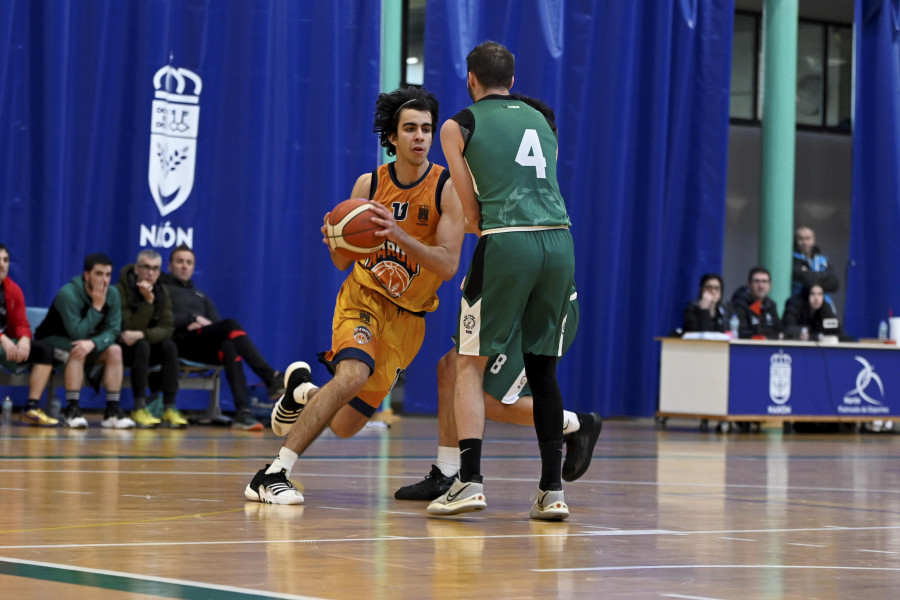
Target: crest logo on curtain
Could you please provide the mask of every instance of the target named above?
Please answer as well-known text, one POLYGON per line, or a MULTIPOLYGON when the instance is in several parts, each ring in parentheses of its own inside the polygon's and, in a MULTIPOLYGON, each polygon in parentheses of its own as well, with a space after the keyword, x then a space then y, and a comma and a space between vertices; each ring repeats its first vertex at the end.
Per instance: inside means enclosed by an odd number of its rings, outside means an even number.
POLYGON ((180 208, 188 198, 193 188, 200 109, 199 98, 202 88, 202 80, 195 72, 166 65, 157 71, 152 80, 156 91, 152 106, 148 180, 150 191, 161 216, 165 216, 180 208))

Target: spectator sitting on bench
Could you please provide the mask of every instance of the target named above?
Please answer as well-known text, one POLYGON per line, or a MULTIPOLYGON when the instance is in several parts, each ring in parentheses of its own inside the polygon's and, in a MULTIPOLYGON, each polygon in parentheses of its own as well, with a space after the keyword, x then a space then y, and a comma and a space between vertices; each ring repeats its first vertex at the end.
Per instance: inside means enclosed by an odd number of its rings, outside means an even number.
POLYGON ((269 397, 279 397, 284 391, 281 373, 273 370, 238 322, 233 319, 221 319, 213 301, 204 293, 195 287, 192 278, 195 268, 195 255, 191 248, 182 244, 173 250, 170 256, 169 272, 161 277, 171 297, 175 328, 175 340, 180 358, 210 364, 223 364, 227 380, 233 395, 236 411, 232 427, 252 431, 262 430, 262 424, 251 416, 246 379, 241 362, 242 358, 266 386, 269 397))
POLYGON ((64 375, 64 381, 67 405, 64 414, 64 424, 71 428, 86 428, 88 424, 79 406, 79 400, 86 369, 90 372, 96 364, 102 366, 102 382, 107 394, 107 403, 101 427, 127 430, 134 427, 134 421, 123 414, 119 401, 123 374, 122 349, 116 342, 121 329, 121 309, 119 292, 111 286, 112 260, 104 254, 94 253, 85 257, 83 273, 64 285, 57 294, 44 320, 37 329, 36 338, 67 354, 64 375))
POLYGON ((116 287, 122 300, 122 331, 119 337, 122 347, 124 364, 130 367, 131 386, 134 398, 134 409, 131 416, 138 427, 148 428, 155 427, 161 423, 174 428, 185 428, 189 423, 175 406, 175 399, 179 388, 178 375, 179 364, 177 347, 173 339, 174 327, 171 299, 168 292, 160 281, 162 258, 156 250, 146 249, 137 254, 136 263, 127 265, 122 269, 116 287), (164 411, 161 420, 152 415, 145 404, 150 365, 160 365, 164 411))
POLYGON ((29 377, 29 396, 22 414, 22 421, 37 426, 56 426, 59 420, 47 416, 40 407, 40 399, 51 375, 53 355, 52 348, 46 343, 36 340, 32 341, 32 332, 26 316, 26 306, 22 290, 9 276, 10 256, 6 245, 0 244, 0 365, 12 371, 17 371, 23 364, 31 364, 31 371, 29 377))

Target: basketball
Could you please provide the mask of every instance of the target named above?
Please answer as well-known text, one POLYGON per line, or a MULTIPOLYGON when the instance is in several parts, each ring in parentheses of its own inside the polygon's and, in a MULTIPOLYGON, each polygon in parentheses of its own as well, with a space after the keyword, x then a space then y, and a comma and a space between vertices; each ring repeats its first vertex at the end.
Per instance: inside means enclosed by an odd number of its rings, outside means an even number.
POLYGON ((340 203, 330 212, 326 224, 326 237, 331 248, 343 256, 355 260, 364 259, 383 247, 385 238, 377 237, 373 234, 382 228, 372 223, 372 219, 375 215, 370 209, 372 204, 364 199, 355 198, 346 200, 340 203))

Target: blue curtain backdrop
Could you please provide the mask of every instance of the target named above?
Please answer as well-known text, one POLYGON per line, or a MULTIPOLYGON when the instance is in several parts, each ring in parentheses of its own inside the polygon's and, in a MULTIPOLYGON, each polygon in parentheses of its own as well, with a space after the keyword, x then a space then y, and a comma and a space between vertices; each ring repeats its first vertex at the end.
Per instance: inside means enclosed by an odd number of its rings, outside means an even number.
MULTIPOLYGON (((31 305, 47 305, 64 282, 81 271, 82 257, 93 250, 109 252, 119 269, 145 247, 159 247, 167 261, 172 244, 189 240, 198 254, 197 284, 211 294, 223 314, 238 318, 278 368, 328 347, 333 298, 344 275, 331 267, 317 231, 323 214, 350 191, 356 176, 375 167, 380 158, 371 128, 373 102, 378 86, 380 3, 361 0, 210 2, 203 0, 96 0, 88 2, 11 0, 0 4, 0 239, 13 251, 11 276, 21 284, 31 305)), ((426 30, 426 86, 439 96, 443 119, 466 106, 464 55, 487 37, 508 45, 519 58, 515 89, 548 101, 559 115, 561 184, 574 222, 582 322, 576 344, 559 368, 568 407, 611 415, 651 415, 656 408, 659 345, 651 341, 679 324, 682 305, 693 296, 700 273, 721 270, 733 2, 726 0, 462 1, 436 0, 428 3, 426 30)), ((435 413, 434 364, 450 346, 462 274, 474 242, 468 241, 460 275, 442 288, 442 308, 428 319, 429 336, 407 379, 404 408, 415 412, 435 413)), ((437 144, 431 159, 444 162, 437 144)))
MULTIPOLYGON (((491 2, 430 0, 426 14, 425 87, 439 96, 443 119, 467 106, 465 55, 485 38, 501 42, 517 55, 515 90, 542 99, 555 108, 560 132, 559 177, 572 220, 576 251, 576 277, 581 305, 581 323, 575 344, 558 367, 567 408, 598 411, 605 415, 649 416, 657 409, 659 346, 653 339, 680 325, 683 305, 694 296, 701 273, 721 270, 724 229, 730 62, 734 4, 729 0, 591 0, 496 0, 491 2)), ((442 311, 430 319, 431 331, 440 333, 437 343, 425 346, 408 374, 405 408, 432 410, 433 394, 408 391, 434 389, 434 362, 449 347, 461 281, 474 241, 468 240, 462 268, 455 281, 442 289, 442 311)), ((432 152, 432 158, 443 163, 439 145, 432 152)))
MULTIPOLYGON (((371 132, 372 112, 379 84, 380 3, 363 0, 211 2, 207 0, 8 0, 0 3, 0 239, 12 253, 11 277, 23 287, 29 305, 47 306, 63 283, 81 272, 84 255, 99 250, 115 260, 114 275, 144 247, 157 247, 167 264, 172 245, 185 240, 196 250, 198 265, 194 281, 214 299, 222 315, 238 318, 277 369, 300 357, 312 363, 315 351, 329 348, 333 299, 344 274, 332 268, 319 231, 324 213, 349 194, 357 176, 376 167, 380 159, 377 140, 371 132)), ((315 366, 317 379, 325 379, 324 370, 315 366)))
POLYGON ((857 0, 855 7, 856 38, 855 57, 855 96, 850 253, 846 303, 846 330, 856 336, 875 337, 880 321, 887 319, 890 312, 900 317, 900 233, 900 96, 900 0, 857 0))

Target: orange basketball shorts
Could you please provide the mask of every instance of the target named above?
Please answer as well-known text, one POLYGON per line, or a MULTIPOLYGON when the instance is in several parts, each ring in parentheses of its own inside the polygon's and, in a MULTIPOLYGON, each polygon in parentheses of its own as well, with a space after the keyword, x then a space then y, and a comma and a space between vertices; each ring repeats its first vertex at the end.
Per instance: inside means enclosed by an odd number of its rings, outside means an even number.
POLYGON ((360 360, 369 366, 372 372, 367 382, 357 396, 372 408, 377 408, 418 352, 424 339, 425 321, 423 317, 402 309, 377 292, 347 280, 343 284, 338 294, 333 321, 332 349, 325 354, 325 359, 336 363, 349 358, 360 360))

